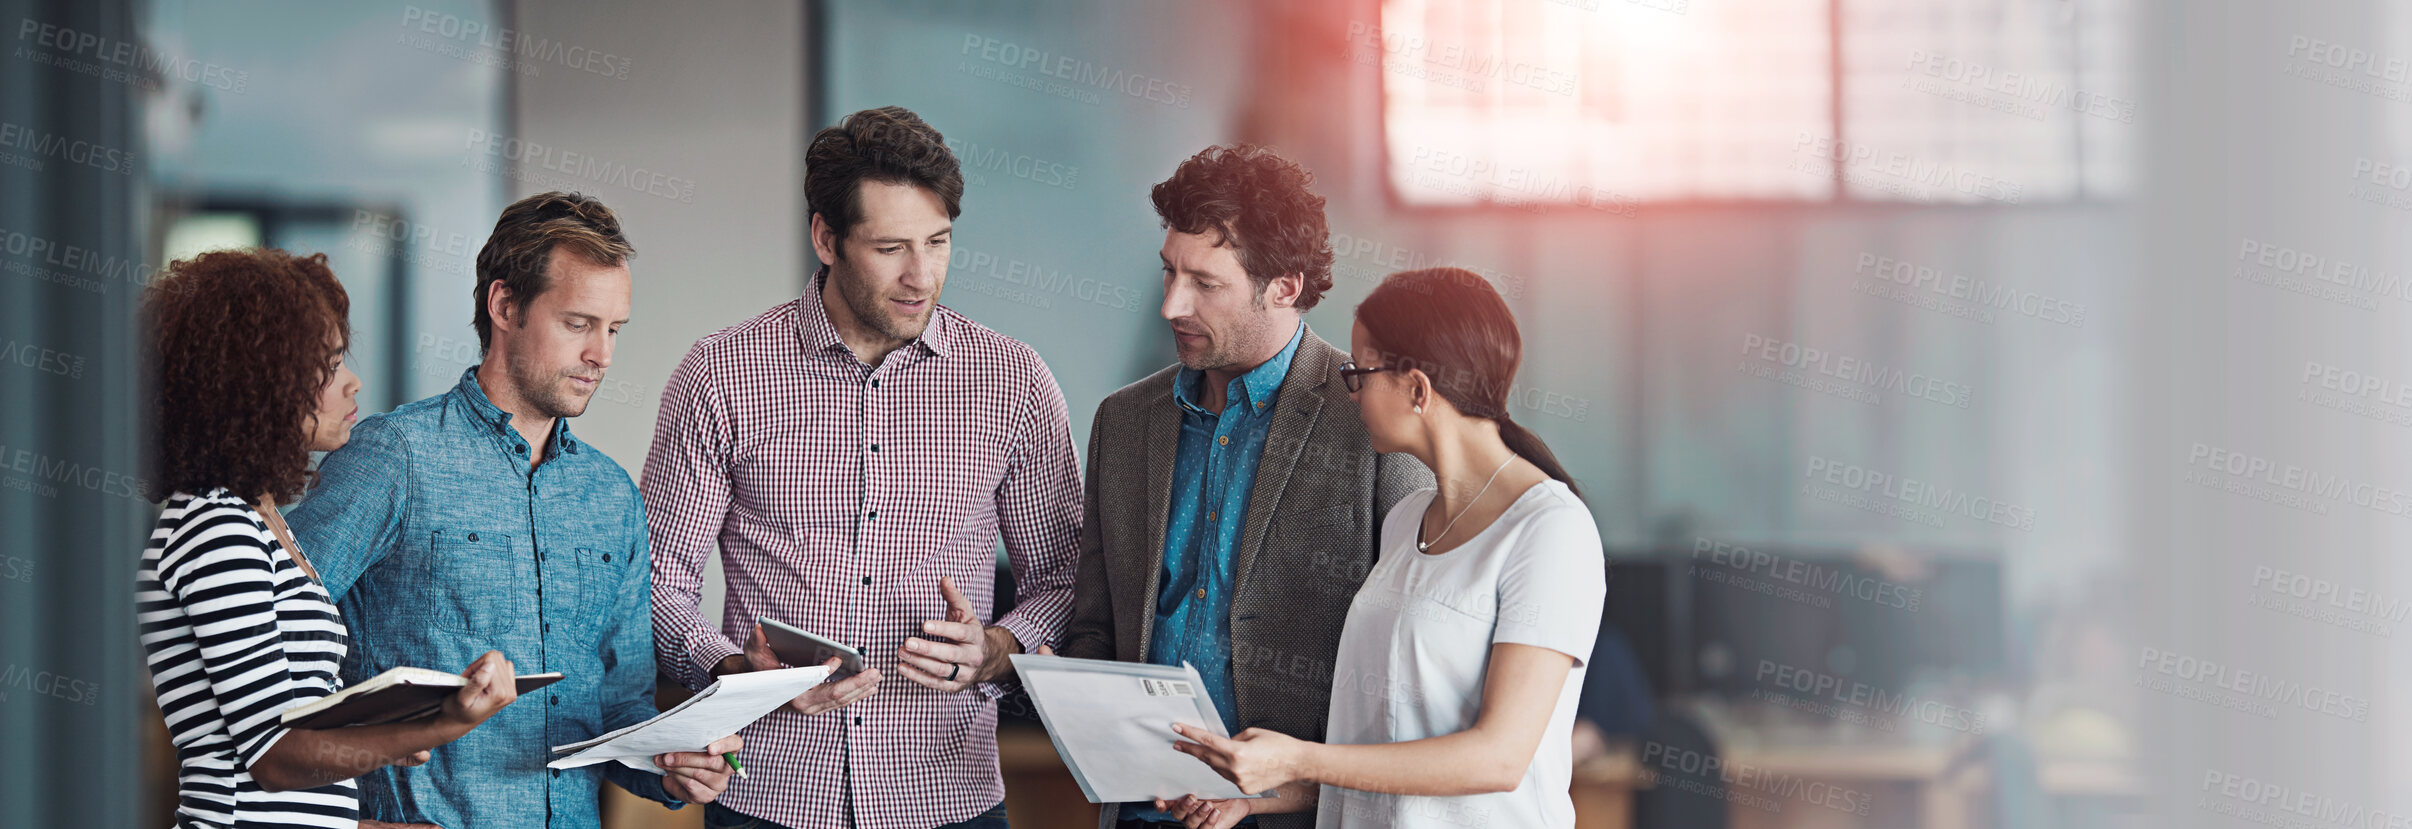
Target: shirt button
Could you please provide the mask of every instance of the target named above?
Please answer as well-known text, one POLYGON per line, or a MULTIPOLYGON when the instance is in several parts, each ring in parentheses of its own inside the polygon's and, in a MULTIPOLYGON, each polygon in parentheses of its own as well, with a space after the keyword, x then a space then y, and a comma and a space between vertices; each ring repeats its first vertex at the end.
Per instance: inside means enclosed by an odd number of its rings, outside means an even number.
POLYGON ((1203 600, 1206 596, 1206 591, 1203 587, 1196 590, 1196 597, 1203 600))
POLYGON ((560 697, 556 694, 550 696, 550 704, 557 706, 560 702, 560 697))
POLYGON ((544 633, 549 634, 549 622, 541 623, 541 631, 544 633))
POLYGON ((857 716, 853 718, 853 725, 862 725, 862 717, 857 716))
POLYGON ((1217 517, 1216 511, 1210 510, 1207 517, 1208 517, 1209 521, 1214 521, 1217 517))
POLYGON ((873 577, 866 575, 862 577, 861 582, 863 585, 868 586, 873 584, 873 577))
POLYGON ((561 776, 562 770, 558 769, 552 769, 551 773, 554 778, 558 778, 561 776))
POLYGON ((868 519, 875 520, 877 516, 877 512, 874 510, 868 512, 868 519))
POLYGON ((475 542, 479 540, 479 537, 477 533, 472 532, 467 534, 466 540, 470 542, 475 542))
POLYGON ((602 561, 605 563, 610 563, 612 559, 612 554, 608 553, 604 553, 602 556, 602 561))
POLYGON ((870 386, 877 389, 880 385, 880 379, 875 378, 870 381, 870 386))
POLYGON ((1218 437, 1218 445, 1227 445, 1229 441, 1228 435, 1224 436, 1218 437))
POLYGON ((870 452, 876 453, 880 451, 879 445, 875 443, 870 445, 870 452))

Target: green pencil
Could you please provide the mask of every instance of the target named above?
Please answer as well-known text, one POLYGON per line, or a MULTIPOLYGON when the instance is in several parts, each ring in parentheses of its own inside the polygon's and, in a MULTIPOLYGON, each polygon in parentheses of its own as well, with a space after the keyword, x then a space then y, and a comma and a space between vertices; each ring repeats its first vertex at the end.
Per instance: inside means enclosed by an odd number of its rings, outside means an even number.
POLYGON ((721 755, 727 763, 734 769, 740 778, 750 779, 741 765, 740 765, 732 752, 725 752, 721 755))

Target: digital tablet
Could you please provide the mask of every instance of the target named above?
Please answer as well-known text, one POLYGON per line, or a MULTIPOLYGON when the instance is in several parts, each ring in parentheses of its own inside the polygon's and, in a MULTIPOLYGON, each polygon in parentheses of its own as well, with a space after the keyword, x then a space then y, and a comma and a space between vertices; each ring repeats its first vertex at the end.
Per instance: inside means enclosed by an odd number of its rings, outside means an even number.
POLYGON ((811 633, 768 617, 757 617, 771 649, 784 664, 796 667, 810 667, 822 665, 830 658, 837 657, 842 662, 832 676, 852 675, 867 666, 866 656, 854 648, 811 633))

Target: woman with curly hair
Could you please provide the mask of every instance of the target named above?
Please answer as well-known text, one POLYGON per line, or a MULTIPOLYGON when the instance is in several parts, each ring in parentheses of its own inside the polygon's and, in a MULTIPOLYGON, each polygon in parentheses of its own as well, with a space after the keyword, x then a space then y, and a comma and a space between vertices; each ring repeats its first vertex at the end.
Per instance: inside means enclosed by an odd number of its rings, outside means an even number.
POLYGON ((138 571, 138 611, 153 684, 180 763, 177 817, 179 827, 358 826, 354 777, 383 766, 425 763, 429 750, 458 738, 515 698, 512 664, 489 651, 463 674, 472 680, 430 720, 322 731, 288 730, 279 723, 283 711, 333 693, 349 641, 342 621, 276 506, 299 495, 309 477, 310 452, 334 450, 348 441, 360 380, 346 367, 348 298, 320 255, 299 258, 275 249, 212 252, 175 263, 147 292, 144 310, 155 390, 155 475, 149 497, 165 501, 138 571))

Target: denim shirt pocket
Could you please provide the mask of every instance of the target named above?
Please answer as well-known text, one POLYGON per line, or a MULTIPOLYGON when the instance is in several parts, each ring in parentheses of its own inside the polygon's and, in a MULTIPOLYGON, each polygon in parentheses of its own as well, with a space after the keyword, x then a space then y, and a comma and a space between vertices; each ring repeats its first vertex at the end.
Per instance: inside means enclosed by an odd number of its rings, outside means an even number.
POLYGON ((627 550, 589 546, 576 548, 574 552, 576 575, 567 580, 571 602, 567 605, 578 630, 600 632, 617 609, 621 590, 633 563, 627 550))
POLYGON ((476 530, 456 529, 436 531, 431 544, 435 573, 424 594, 429 604, 429 618, 438 629, 461 634, 489 635, 512 631, 526 615, 525 596, 529 592, 511 536, 476 530))

